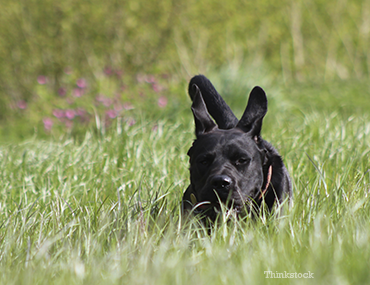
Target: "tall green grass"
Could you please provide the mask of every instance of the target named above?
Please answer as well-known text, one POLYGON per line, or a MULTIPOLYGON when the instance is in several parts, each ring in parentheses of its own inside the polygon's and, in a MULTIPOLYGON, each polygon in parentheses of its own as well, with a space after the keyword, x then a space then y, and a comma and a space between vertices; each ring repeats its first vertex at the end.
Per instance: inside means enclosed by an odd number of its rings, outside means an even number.
POLYGON ((369 35, 369 2, 364 0, 346 1, 212 1, 84 1, 3 1, 0 6, 0 134, 0 284, 271 284, 266 273, 313 273, 313 279, 273 279, 275 284, 367 284, 369 279, 370 239, 369 212, 370 166, 369 35), (196 73, 206 73, 239 117, 244 110, 248 93, 255 84, 266 89, 269 101, 269 111, 264 121, 263 136, 279 150, 292 177, 294 197, 291 207, 285 206, 281 215, 263 215, 255 221, 237 219, 226 212, 210 234, 194 219, 188 220, 180 214, 181 197, 188 184, 188 160, 186 153, 193 140, 193 122, 185 89, 188 79, 196 73), (53 110, 83 110, 86 116, 78 115, 72 119, 58 118, 53 110), (126 103, 126 107, 113 118, 107 117, 107 112, 126 103), (83 97, 73 96, 75 89, 84 91, 83 97), (77 86, 78 79, 86 80, 87 87, 77 86), (105 106, 97 96, 113 101, 105 106), (54 122, 53 127, 48 129, 44 119, 54 122))
MULTIPOLYGON (((258 284, 270 284, 265 271, 276 273, 313 273, 314 279, 273 279, 275 284, 366 284, 369 279, 368 261, 370 257, 369 191, 370 125, 367 107, 369 103, 358 94, 352 84, 347 84, 348 92, 342 92, 341 102, 336 101, 336 87, 321 84, 321 88, 300 88, 287 90, 284 86, 266 82, 270 107, 263 128, 263 137, 274 144, 283 156, 293 182, 294 201, 291 207, 285 207, 282 215, 264 215, 256 221, 237 220, 230 216, 228 222, 217 225, 210 234, 194 220, 187 221, 180 214, 181 197, 188 184, 188 160, 186 153, 193 139, 193 124, 189 106, 178 107, 178 116, 153 120, 144 116, 132 126, 118 123, 107 132, 87 132, 83 138, 52 138, 43 141, 37 137, 15 144, 1 144, 0 152, 0 284, 258 284), (360 106, 352 104, 353 97, 360 101, 360 106), (332 103, 323 105, 320 100, 332 103)), ((237 77, 227 79, 215 76, 216 87, 224 92, 237 113, 241 113, 247 99, 245 94, 231 98, 231 94, 246 93, 251 89, 241 90, 237 77)))

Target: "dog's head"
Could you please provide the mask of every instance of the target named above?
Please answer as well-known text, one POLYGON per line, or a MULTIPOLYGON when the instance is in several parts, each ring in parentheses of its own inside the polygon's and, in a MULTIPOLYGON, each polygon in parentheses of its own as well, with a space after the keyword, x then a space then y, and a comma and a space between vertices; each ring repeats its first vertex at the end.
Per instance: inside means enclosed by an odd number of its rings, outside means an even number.
POLYGON ((237 122, 236 126, 228 129, 222 129, 218 127, 209 114, 200 90, 197 85, 193 83, 191 92, 193 96, 192 112, 194 116, 196 139, 188 152, 190 159, 190 176, 192 191, 191 198, 194 208, 210 216, 214 215, 214 209, 219 207, 219 202, 240 212, 259 200, 263 188, 266 181, 266 169, 267 157, 260 134, 263 119, 267 111, 267 98, 262 88, 256 86, 251 92, 246 109, 241 119, 237 122))

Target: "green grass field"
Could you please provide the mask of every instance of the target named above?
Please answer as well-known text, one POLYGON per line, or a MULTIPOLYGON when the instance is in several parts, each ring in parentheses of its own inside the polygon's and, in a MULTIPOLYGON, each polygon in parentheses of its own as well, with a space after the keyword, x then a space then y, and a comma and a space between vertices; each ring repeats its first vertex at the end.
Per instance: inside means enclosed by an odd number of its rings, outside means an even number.
MULTIPOLYGON (((263 128, 263 137, 272 142, 281 153, 293 180, 294 202, 291 208, 285 207, 284 214, 279 217, 266 215, 254 222, 248 219, 240 221, 228 216, 229 223, 220 223, 209 236, 195 221, 185 222, 179 212, 181 196, 188 183, 188 160, 186 153, 193 140, 193 125, 189 100, 177 110, 181 116, 154 120, 143 117, 132 126, 116 123, 107 133, 89 132, 82 138, 51 138, 45 141, 36 137, 17 143, 2 144, 0 148, 0 221, 0 284, 276 284, 365 284, 369 281, 370 233, 370 209, 369 196, 370 182, 369 161, 370 157, 369 88, 367 83, 351 82, 311 87, 298 84, 293 88, 271 83, 267 87, 269 110, 263 128), (268 279, 266 271, 274 273, 312 273, 313 279, 298 278, 268 279)), ((225 94, 238 114, 242 113, 250 88, 243 95, 233 96, 225 94)), ((237 78, 222 85, 222 77, 214 76, 217 89, 236 91, 240 86, 237 78)))
POLYGON ((73 1, 35 0, 24 1, 2 0, 0 4, 0 179, 0 284, 64 284, 159 284, 215 284, 368 284, 370 279, 370 40, 370 0, 295 0, 273 1, 204 0, 200 1, 178 0, 73 1), (180 214, 181 197, 189 182, 187 151, 194 140, 193 120, 186 91, 188 80, 197 73, 205 73, 239 117, 243 112, 250 91, 256 84, 264 88, 270 101, 261 135, 278 149, 292 178, 294 197, 291 207, 285 206, 281 216, 263 214, 257 221, 239 220, 225 214, 209 234, 195 219, 187 220, 180 214))

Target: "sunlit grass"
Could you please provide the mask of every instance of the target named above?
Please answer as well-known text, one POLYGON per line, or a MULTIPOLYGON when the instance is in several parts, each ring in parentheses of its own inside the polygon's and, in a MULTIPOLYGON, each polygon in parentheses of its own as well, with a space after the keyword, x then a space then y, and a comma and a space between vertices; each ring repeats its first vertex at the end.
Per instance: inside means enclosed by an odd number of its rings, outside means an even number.
POLYGON ((313 273, 314 279, 273 279, 278 284, 367 284, 369 279, 370 241, 370 177, 369 22, 369 1, 259 1, 152 1, 132 0, 119 3, 115 1, 29 1, 17 2, 5 0, 0 3, 0 170, 0 284, 271 284, 265 272, 282 273, 313 273), (249 92, 256 84, 266 89, 270 108, 264 122, 262 135, 278 149, 292 178, 294 197, 291 207, 285 206, 281 214, 262 215, 257 221, 238 220, 227 212, 210 232, 195 220, 188 220, 180 215, 180 201, 189 179, 187 151, 194 137, 190 101, 185 95, 188 79, 199 71, 208 76, 239 117, 244 110, 249 92))
POLYGON ((278 95, 272 95, 270 107, 263 129, 263 137, 274 144, 283 156, 293 181, 294 201, 291 207, 285 207, 281 216, 263 216, 256 221, 236 220, 230 215, 229 222, 217 225, 210 234, 195 221, 188 221, 180 215, 179 208, 182 194, 188 183, 188 160, 186 153, 193 139, 193 126, 190 111, 183 112, 184 116, 153 121, 144 118, 133 125, 119 124, 104 133, 88 133, 80 140, 69 138, 41 140, 36 137, 17 144, 3 144, 0 149, 0 280, 2 284, 252 284, 270 283, 264 271, 298 273, 312 272, 314 279, 273 279, 276 284, 363 284, 369 279, 368 260, 370 256, 369 193, 370 126, 369 117, 365 110, 349 116, 334 111, 335 107, 320 111, 307 111, 297 105, 291 105, 283 88, 278 95))

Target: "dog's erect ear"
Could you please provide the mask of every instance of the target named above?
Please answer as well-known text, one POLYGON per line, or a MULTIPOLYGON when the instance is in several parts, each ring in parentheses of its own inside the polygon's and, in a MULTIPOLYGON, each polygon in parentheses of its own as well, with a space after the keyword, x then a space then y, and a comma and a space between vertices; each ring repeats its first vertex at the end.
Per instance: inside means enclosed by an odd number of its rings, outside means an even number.
POLYGON ((209 113, 215 120, 217 124, 220 129, 230 129, 236 126, 238 122, 238 120, 231 110, 230 108, 216 90, 210 81, 203 75, 197 75, 192 78, 189 84, 189 95, 194 102, 194 100, 196 89, 192 88, 194 84, 198 86, 209 113))
POLYGON ((211 131, 215 128, 217 127, 215 123, 211 118, 207 111, 207 110, 206 106, 202 97, 202 95, 197 85, 193 84, 191 93, 194 94, 192 107, 191 108, 194 116, 195 126, 195 132, 197 137, 202 134, 207 133, 211 131))
POLYGON ((262 121, 264 117, 267 112, 267 100, 266 95, 264 91, 261 87, 255 86, 250 94, 247 106, 245 111, 242 117, 236 126, 246 132, 252 132, 252 136, 259 136, 261 129, 262 125, 262 121))

